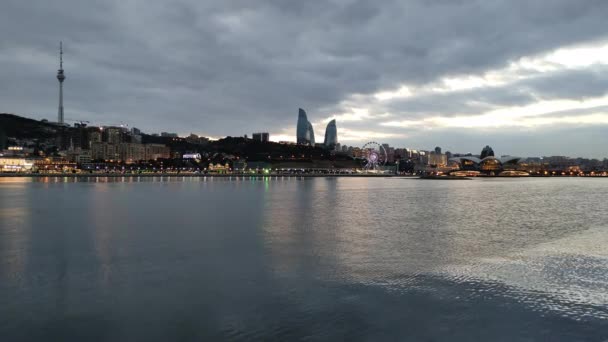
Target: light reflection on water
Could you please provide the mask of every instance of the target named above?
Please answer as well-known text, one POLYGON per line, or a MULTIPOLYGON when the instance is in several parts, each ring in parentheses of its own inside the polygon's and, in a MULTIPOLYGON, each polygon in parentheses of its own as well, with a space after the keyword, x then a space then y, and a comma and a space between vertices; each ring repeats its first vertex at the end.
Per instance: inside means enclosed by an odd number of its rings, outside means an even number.
POLYGON ((608 233, 604 206, 608 184, 602 179, 482 179, 464 182, 433 182, 410 179, 317 178, 280 177, 254 178, 128 177, 48 178, 0 180, 0 322, 0 336, 9 336, 11 340, 133 340, 218 339, 409 340, 500 340, 605 341, 608 337, 608 233))

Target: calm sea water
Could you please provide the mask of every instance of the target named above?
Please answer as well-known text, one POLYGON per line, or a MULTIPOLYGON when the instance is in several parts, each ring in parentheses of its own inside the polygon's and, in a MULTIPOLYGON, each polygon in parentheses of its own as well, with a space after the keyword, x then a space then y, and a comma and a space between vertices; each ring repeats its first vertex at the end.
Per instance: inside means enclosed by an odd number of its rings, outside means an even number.
POLYGON ((190 178, 154 179, 0 179, 0 341, 209 341, 213 340, 484 341, 608 341, 608 181, 601 179, 479 179, 468 181, 434 181, 410 179, 319 178, 215 179, 190 178))

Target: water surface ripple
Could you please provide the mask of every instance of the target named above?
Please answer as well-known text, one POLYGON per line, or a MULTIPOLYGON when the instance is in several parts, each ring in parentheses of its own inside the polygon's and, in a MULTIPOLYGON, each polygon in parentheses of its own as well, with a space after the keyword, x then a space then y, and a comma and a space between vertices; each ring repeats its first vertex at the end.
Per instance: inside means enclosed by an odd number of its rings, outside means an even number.
POLYGON ((400 179, 268 177, 263 179, 235 178, 99 178, 84 179, 60 178, 0 178, 0 335, 2 341, 197 341, 201 340, 498 341, 608 341, 608 182, 602 179, 562 178, 486 179, 458 182, 400 179))

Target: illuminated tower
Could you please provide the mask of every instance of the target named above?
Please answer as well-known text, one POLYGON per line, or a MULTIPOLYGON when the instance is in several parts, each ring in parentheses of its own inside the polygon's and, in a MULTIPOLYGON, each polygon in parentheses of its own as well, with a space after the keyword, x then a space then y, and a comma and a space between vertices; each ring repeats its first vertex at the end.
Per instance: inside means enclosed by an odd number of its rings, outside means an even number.
POLYGON ((58 119, 58 123, 63 124, 64 122, 63 96, 63 83, 65 79, 65 75, 64 74, 62 57, 63 53, 62 46, 62 42, 60 42, 60 68, 57 73, 57 78, 59 82, 60 86, 59 87, 59 96, 58 119))

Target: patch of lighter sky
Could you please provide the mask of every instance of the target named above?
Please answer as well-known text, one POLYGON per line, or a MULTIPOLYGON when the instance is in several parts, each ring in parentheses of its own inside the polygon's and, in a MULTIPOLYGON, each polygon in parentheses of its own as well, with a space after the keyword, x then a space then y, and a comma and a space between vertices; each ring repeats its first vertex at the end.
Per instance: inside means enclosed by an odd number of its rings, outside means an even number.
POLYGON ((444 128, 490 128, 513 127, 525 127, 532 128, 536 126, 541 126, 555 124, 607 124, 608 113, 599 112, 583 115, 573 115, 567 116, 559 115, 560 112, 577 109, 588 109, 608 105, 608 96, 582 101, 565 100, 543 101, 528 106, 518 107, 508 107, 478 115, 462 115, 451 117, 443 117, 439 116, 416 120, 391 121, 379 124, 388 127, 399 127, 403 128, 419 126, 444 128))
POLYGON ((401 85, 395 90, 386 90, 373 94, 374 98, 381 101, 386 101, 403 98, 408 98, 435 93, 447 93, 478 88, 504 86, 523 79, 532 78, 545 73, 569 69, 579 69, 598 64, 608 64, 608 43, 603 41, 590 45, 580 45, 562 48, 536 56, 525 56, 503 68, 487 71, 478 75, 464 75, 445 77, 436 82, 424 86, 401 85))

